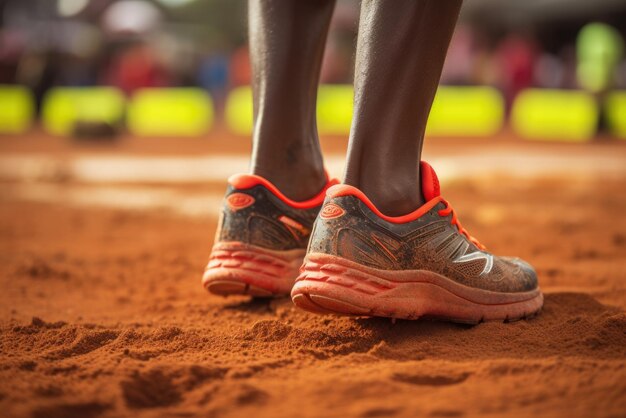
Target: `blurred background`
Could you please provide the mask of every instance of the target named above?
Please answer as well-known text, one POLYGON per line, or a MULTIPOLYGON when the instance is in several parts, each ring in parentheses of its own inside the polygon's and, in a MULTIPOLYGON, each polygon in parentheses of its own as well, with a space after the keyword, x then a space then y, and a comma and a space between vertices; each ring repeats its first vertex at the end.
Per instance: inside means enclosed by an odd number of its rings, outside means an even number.
MULTIPOLYGON (((507 324, 456 325, 433 322, 320 317, 298 312, 288 298, 265 301, 211 297, 199 285, 217 224, 228 176, 249 170, 252 118, 246 0, 0 0, 0 387, 0 417, 37 418, 182 417, 395 416, 625 417, 626 405, 626 109, 626 0, 465 0, 427 126, 423 157, 436 169, 444 195, 469 231, 496 254, 519 256, 535 265, 546 297, 544 313, 534 319, 507 324)), ((337 0, 320 80, 316 118, 327 170, 333 177, 342 175, 352 113, 352 80, 360 1, 337 0)))
MULTIPOLYGON (((250 69, 246 33, 246 2, 242 0, 1 0, 0 5, 0 134, 12 136, 39 133, 60 137, 91 138, 115 138, 121 136, 222 138, 229 135, 248 137, 251 127, 250 69)), ((624 42, 626 31, 626 2, 619 0, 506 0, 466 0, 450 49, 428 128, 429 136, 491 138, 504 135, 530 139, 583 142, 597 138, 626 139, 626 61, 624 42)), ((354 50, 359 14, 358 0, 338 0, 322 68, 318 115, 321 135, 347 136, 351 115, 354 50)))

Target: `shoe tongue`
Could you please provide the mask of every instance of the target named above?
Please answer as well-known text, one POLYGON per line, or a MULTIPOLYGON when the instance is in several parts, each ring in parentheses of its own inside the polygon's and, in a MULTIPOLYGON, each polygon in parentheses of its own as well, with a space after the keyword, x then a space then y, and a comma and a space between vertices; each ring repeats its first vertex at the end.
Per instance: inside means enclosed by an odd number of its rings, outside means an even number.
POLYGON ((426 202, 427 202, 439 196, 440 196, 440 186, 438 178, 433 168, 425 161, 421 161, 420 165, 421 187, 423 196, 426 202))

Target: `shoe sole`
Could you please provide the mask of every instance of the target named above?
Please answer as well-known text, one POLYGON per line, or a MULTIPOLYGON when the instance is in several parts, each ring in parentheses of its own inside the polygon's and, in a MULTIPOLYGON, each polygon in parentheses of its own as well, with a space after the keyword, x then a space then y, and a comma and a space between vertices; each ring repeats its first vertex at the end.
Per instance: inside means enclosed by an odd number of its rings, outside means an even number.
POLYGON ((256 297, 272 297, 289 294, 297 276, 305 254, 305 249, 300 249, 281 251, 274 251, 239 242, 218 242, 213 248, 202 279, 203 286, 211 293, 222 296, 237 295, 250 295, 256 297))
POLYGON ((511 321, 531 317, 537 314, 543 306, 543 295, 539 289, 523 292, 509 293, 490 291, 468 287, 436 273, 424 270, 413 270, 393 271, 376 269, 353 262, 337 256, 313 253, 306 256, 301 272, 291 292, 292 300, 296 306, 311 312, 364 316, 388 317, 402 319, 414 319, 426 317, 473 324, 492 320, 511 321))

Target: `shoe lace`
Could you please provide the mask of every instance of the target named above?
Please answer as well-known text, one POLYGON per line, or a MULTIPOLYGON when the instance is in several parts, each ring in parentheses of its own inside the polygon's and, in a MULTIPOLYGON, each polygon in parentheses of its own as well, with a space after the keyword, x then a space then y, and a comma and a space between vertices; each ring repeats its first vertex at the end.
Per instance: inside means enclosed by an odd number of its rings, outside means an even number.
POLYGON ((482 244, 475 238, 463 227, 454 210, 451 206, 446 200, 442 199, 442 201, 446 206, 445 208, 438 211, 438 214, 443 217, 447 216, 452 215, 451 220, 451 224, 457 227, 458 231, 477 247, 481 250, 485 250, 487 248, 482 244))

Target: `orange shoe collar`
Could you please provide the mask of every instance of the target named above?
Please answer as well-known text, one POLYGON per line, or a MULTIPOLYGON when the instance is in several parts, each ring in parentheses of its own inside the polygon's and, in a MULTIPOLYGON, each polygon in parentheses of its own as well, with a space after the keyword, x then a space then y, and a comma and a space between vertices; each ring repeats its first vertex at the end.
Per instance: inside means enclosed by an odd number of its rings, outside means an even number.
POLYGON ((379 217, 389 222, 399 224, 414 221, 426 213, 443 200, 440 196, 432 199, 416 210, 408 214, 394 217, 383 214, 362 191, 353 186, 342 184, 331 186, 325 194, 329 197, 354 196, 360 200, 373 212, 379 217))
POLYGON ((383 214, 371 201, 363 192, 355 187, 343 184, 333 186, 328 189, 327 194, 328 198, 351 195, 356 197, 364 203, 379 217, 389 222, 398 224, 413 221, 417 219, 432 209, 437 204, 443 200, 440 195, 440 184, 437 176, 433 168, 426 161, 420 161, 420 171, 422 194, 427 203, 409 214, 394 217, 383 214))
POLYGON ((296 201, 289 198, 279 191, 276 186, 266 179, 260 176, 252 174, 235 174, 228 179, 228 183, 237 189, 249 189, 258 185, 262 185, 269 190, 282 201, 293 208, 302 209, 308 209, 313 208, 322 204, 326 196, 326 192, 330 187, 339 183, 338 179, 332 178, 331 180, 326 172, 327 181, 322 190, 313 197, 307 200, 301 201, 296 201))

